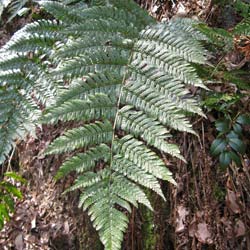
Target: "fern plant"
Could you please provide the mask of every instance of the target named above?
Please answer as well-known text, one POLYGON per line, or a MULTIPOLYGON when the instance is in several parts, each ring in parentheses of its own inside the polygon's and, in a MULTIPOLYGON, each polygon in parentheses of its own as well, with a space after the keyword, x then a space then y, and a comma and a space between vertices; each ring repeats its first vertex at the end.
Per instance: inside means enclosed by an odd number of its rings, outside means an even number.
MULTIPOLYGON (((35 135, 35 127, 41 114, 41 107, 48 105, 52 103, 56 92, 56 86, 51 80, 48 74, 48 68, 51 64, 49 57, 49 52, 57 38, 44 37, 42 30, 35 32, 37 24, 30 24, 14 34, 9 42, 5 46, 0 49, 0 106, 1 110, 0 115, 0 136, 1 140, 0 151, 0 165, 4 162, 6 158, 15 145, 16 140, 24 139, 28 133, 35 135)), ((49 33, 45 31, 47 35, 49 33)))
POLYGON ((168 23, 158 23, 131 0, 93 0, 88 6, 79 4, 68 6, 55 1, 40 1, 41 6, 56 18, 55 22, 43 20, 27 26, 17 34, 5 48, 6 51, 15 51, 20 59, 23 52, 33 56, 28 61, 33 63, 37 73, 26 74, 25 80, 33 77, 32 93, 43 93, 39 96, 44 97, 45 89, 38 86, 54 86, 57 98, 49 98, 51 106, 46 109, 42 119, 43 123, 54 124, 58 122, 77 121, 78 127, 70 129, 51 143, 45 154, 55 154, 70 153, 70 157, 64 162, 57 174, 58 179, 73 171, 77 172, 77 178, 73 186, 64 192, 81 189, 79 206, 88 211, 94 226, 99 233, 101 241, 107 250, 117 250, 121 248, 124 233, 128 224, 127 214, 131 211, 131 205, 137 207, 139 203, 153 209, 145 193, 145 188, 153 191, 165 199, 159 180, 164 180, 175 184, 172 175, 161 158, 159 151, 184 160, 178 147, 167 140, 171 135, 171 130, 183 131, 195 134, 186 115, 191 113, 203 115, 198 103, 188 90, 189 85, 205 88, 195 71, 193 64, 205 62, 205 52, 199 41, 207 38, 193 27, 196 21, 189 19, 175 19, 168 23))
POLYGON ((20 176, 13 172, 7 172, 4 174, 5 180, 1 180, 0 185, 0 229, 1 231, 3 227, 5 222, 10 220, 11 213, 14 213, 15 199, 22 199, 22 194, 19 188, 18 189, 14 183, 13 185, 13 181, 23 184, 27 183, 25 182, 27 181, 20 176))

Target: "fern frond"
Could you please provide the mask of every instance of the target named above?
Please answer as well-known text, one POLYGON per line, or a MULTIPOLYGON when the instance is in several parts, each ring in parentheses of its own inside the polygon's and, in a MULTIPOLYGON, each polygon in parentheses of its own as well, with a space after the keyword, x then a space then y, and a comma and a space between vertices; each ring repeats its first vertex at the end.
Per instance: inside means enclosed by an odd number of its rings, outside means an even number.
POLYGON ((164 199, 165 199, 161 189, 161 187, 159 183, 156 178, 145 170, 136 165, 135 164, 122 156, 116 155, 113 161, 112 167, 112 171, 113 170, 123 175, 136 183, 140 184, 140 185, 150 189, 154 191, 164 199))
POLYGON ((30 61, 27 54, 25 53, 18 54, 16 53, 4 53, 4 51, 0 51, 0 68, 1 72, 4 72, 14 70, 21 70, 25 67, 32 66, 32 62, 30 62, 30 61))
POLYGON ((207 41, 216 45, 221 48, 222 48, 227 51, 232 49, 233 45, 233 35, 229 32, 221 28, 213 28, 209 27, 205 24, 198 24, 197 27, 203 34, 207 36, 207 41))
POLYGON ((124 92, 122 96, 121 102, 126 103, 146 113, 148 116, 158 120, 163 124, 175 129, 195 134, 189 122, 185 117, 185 115, 179 112, 181 110, 175 109, 175 105, 173 105, 167 100, 157 92, 150 88, 146 86, 131 85, 126 88, 124 86, 124 92))
POLYGON ((185 59, 186 61, 198 63, 205 63, 205 56, 204 56, 201 44, 194 38, 190 36, 184 39, 183 40, 183 36, 178 35, 174 32, 167 30, 164 24, 159 24, 158 26, 154 26, 151 28, 144 31, 141 35, 140 41, 135 45, 135 49, 142 53, 154 55, 155 54, 161 54, 159 55, 168 54, 169 58, 176 57, 180 57, 185 59))
POLYGON ((238 35, 242 35, 249 36, 250 34, 250 17, 248 18, 243 19, 240 23, 235 26, 233 30, 233 34, 238 35))
MULTIPOLYGON (((135 45, 135 49, 137 53, 134 53, 133 60, 136 65, 136 62, 143 62, 148 65, 150 65, 157 68, 161 68, 167 74, 188 84, 202 85, 202 81, 198 77, 193 68, 185 59, 184 55, 188 56, 188 52, 186 55, 183 50, 183 54, 172 52, 177 51, 176 47, 179 47, 178 37, 172 36, 176 40, 176 44, 171 44, 173 48, 166 48, 169 46, 164 47, 160 46, 161 50, 156 46, 151 45, 143 39, 149 37, 156 38, 162 33, 163 38, 166 32, 162 29, 154 28, 150 28, 141 32, 141 39, 135 45), (163 53, 160 52, 163 50, 163 53)), ((201 55, 197 58, 197 53, 192 51, 188 51, 193 55, 193 59, 190 59, 191 61, 195 59, 201 63, 204 63, 204 60, 201 59, 201 55)))
POLYGON ((156 23, 156 22, 152 17, 148 15, 146 11, 140 8, 138 8, 138 6, 134 1, 112 0, 92 0, 92 4, 94 5, 105 6, 112 6, 117 8, 118 10, 122 9, 123 10, 127 12, 125 13, 131 13, 136 19, 134 23, 141 29, 142 29, 148 25, 156 23))
POLYGON ((184 37, 187 38, 191 36, 194 40, 199 41, 207 41, 208 39, 208 37, 202 32, 198 29, 197 30, 197 25, 200 25, 200 22, 196 20, 188 18, 178 18, 178 17, 170 20, 168 27, 169 31, 173 32, 178 36, 184 37))
POLYGON ((90 124, 84 125, 85 126, 79 128, 75 128, 66 132, 64 135, 56 139, 48 148, 46 153, 49 154, 57 154, 69 151, 73 151, 74 150, 82 147, 86 147, 102 143, 108 143, 112 141, 112 133, 113 131, 111 123, 107 121, 103 122, 98 122, 90 124))
POLYGON ((55 60, 58 66, 51 72, 55 80, 66 79, 71 83, 68 87, 63 87, 54 107, 48 110, 44 117, 47 122, 54 123, 60 121, 82 121, 87 122, 98 121, 67 131, 49 146, 47 153, 60 153, 72 151, 85 147, 85 151, 67 159, 58 172, 58 178, 66 175, 72 171, 83 174, 77 178, 75 184, 66 191, 78 189, 82 190, 79 205, 88 211, 93 224, 98 231, 102 242, 108 250, 120 249, 123 234, 126 229, 128 220, 118 209, 123 208, 131 212, 130 204, 136 206, 141 203, 152 209, 150 204, 144 192, 140 187, 148 188, 164 198, 158 179, 166 180, 175 184, 173 177, 160 157, 153 151, 151 147, 169 154, 185 161, 177 146, 168 142, 167 138, 171 137, 169 128, 195 134, 185 114, 194 113, 204 116, 196 100, 192 98, 186 88, 186 84, 206 88, 194 70, 192 63, 205 63, 205 53, 199 41, 204 39, 204 35, 190 26, 195 23, 188 20, 182 21, 176 20, 166 26, 162 24, 155 25, 151 18, 145 18, 144 13, 136 7, 132 1, 92 1, 93 7, 82 11, 81 21, 73 20, 71 26, 66 19, 67 27, 61 31, 68 38, 67 42, 59 43, 55 50, 55 60), (124 17, 130 14, 135 12, 133 24, 128 24, 124 17), (191 37, 188 32, 195 32, 191 37), (120 224, 114 226, 113 221, 120 224), (125 219, 118 218, 118 215, 125 219))
POLYGON ((66 59, 71 58, 78 57, 82 55, 86 55, 91 54, 94 50, 104 48, 109 48, 110 46, 120 48, 131 49, 133 46, 132 40, 127 39, 126 40, 124 36, 120 35, 115 35, 111 38, 110 39, 110 34, 104 34, 99 34, 95 36, 95 41, 94 39, 88 36, 81 39, 73 40, 67 42, 66 46, 62 46, 61 49, 60 47, 54 56, 59 59, 62 60, 62 58, 66 59))
POLYGON ((174 183, 176 182, 172 179, 172 175, 171 173, 166 167, 164 163, 153 151, 148 148, 140 141, 130 136, 126 136, 121 139, 122 140, 116 141, 115 140, 114 149, 116 153, 117 154, 122 155, 124 158, 129 160, 135 164, 138 165, 149 173, 160 179, 166 180, 174 183))
POLYGON ((0 164, 2 164, 8 155, 13 146, 16 139, 23 139, 27 133, 34 133, 35 129, 35 125, 37 120, 40 115, 40 113, 33 101, 19 93, 15 91, 11 90, 1 90, 0 93, 0 136, 1 140, 0 153, 0 164), (19 112, 16 111, 19 110, 19 112))
POLYGON ((169 77, 165 74, 156 70, 152 67, 148 66, 140 67, 139 65, 140 71, 133 72, 130 82, 131 85, 134 82, 138 84, 142 84, 148 87, 153 89, 168 102, 175 106, 175 107, 191 113, 196 113, 204 117, 204 115, 196 100, 187 97, 189 93, 184 87, 180 81, 173 78, 169 77))
POLYGON ((71 158, 64 162, 57 173, 56 177, 57 179, 61 178, 69 173, 73 171, 75 171, 79 173, 83 173, 84 172, 92 169, 96 166, 96 162, 103 160, 106 162, 109 160, 110 156, 110 148, 105 144, 101 144, 91 149, 90 149, 83 153, 80 153, 71 158))
POLYGON ((54 72, 54 76, 58 79, 62 78, 63 76, 69 79, 80 77, 89 73, 96 72, 103 72, 107 71, 116 72, 122 75, 124 71, 124 66, 127 64, 129 52, 125 50, 121 50, 114 48, 108 48, 106 51, 102 50, 94 50, 91 56, 85 56, 72 59, 61 63, 58 67, 57 71, 54 72))
POLYGON ((128 133, 133 135, 136 137, 140 137, 147 142, 147 144, 155 147, 162 151, 180 159, 185 162, 185 160, 181 154, 179 149, 177 145, 168 143, 165 139, 172 136, 171 135, 168 130, 157 121, 146 115, 142 112, 133 111, 129 105, 120 110, 117 122, 117 127, 120 128, 128 133))
POLYGON ((57 123, 59 120, 64 121, 83 121, 87 122, 96 119, 111 119, 115 117, 116 112, 115 101, 110 99, 109 97, 103 94, 97 94, 93 96, 89 95, 87 100, 75 99, 68 102, 65 102, 62 106, 58 107, 52 108, 47 115, 44 116, 43 122, 48 123, 57 123))
POLYGON ((65 191, 67 192, 76 190, 80 188, 86 188, 92 186, 97 183, 104 180, 109 178, 110 174, 110 173, 109 169, 104 169, 97 172, 97 173, 89 171, 78 177, 73 185, 65 191))
MULTIPOLYGON (((88 211, 94 226, 98 231, 106 250, 119 250, 128 224, 128 219, 120 209, 131 211, 131 205, 136 206, 140 203, 152 209, 144 189, 149 189, 164 198, 159 180, 165 180, 176 184, 160 155, 160 151, 184 160, 177 146, 169 142, 172 130, 186 131, 195 134, 186 115, 190 113, 204 116, 198 102, 190 94, 187 85, 206 88, 196 73, 193 63, 205 64, 205 52, 199 40, 205 40, 204 35, 195 29, 197 22, 187 19, 177 19, 165 24, 159 24, 132 0, 94 0, 87 6, 68 5, 54 1, 41 1, 41 5, 58 20, 56 21, 39 21, 24 28, 13 37, 0 55, 0 85, 12 93, 11 85, 27 101, 32 96, 41 103, 48 96, 50 106, 45 111, 41 121, 52 124, 59 122, 77 121, 81 124, 65 132, 51 143, 45 154, 58 154, 70 152, 69 156, 58 171, 57 178, 61 178, 73 171, 77 173, 76 181, 66 192, 81 189, 79 206, 88 211), (52 97, 59 95, 57 99, 52 97)), ((9 117, 10 113, 27 108, 14 106, 4 106, 2 110, 9 117)), ((6 134, 5 141, 13 141, 14 136, 6 134)), ((24 118, 16 120, 18 125, 24 118)), ((3 120, 7 124, 12 124, 7 120, 3 120)))
POLYGON ((39 4, 48 12, 58 20, 59 20, 67 24, 77 23, 82 21, 81 15, 81 11, 76 8, 72 8, 71 6, 63 5, 65 4, 55 1, 49 1, 41 0, 43 1, 39 1, 39 4))
POLYGON ((112 35, 116 34, 120 34, 126 37, 127 38, 136 38, 138 33, 138 32, 137 28, 132 25, 128 25, 125 21, 121 21, 117 22, 119 20, 113 19, 102 19, 104 20, 99 19, 95 19, 93 20, 89 20, 85 21, 86 25, 81 23, 80 24, 76 24, 69 28, 64 28, 66 29, 62 32, 66 35, 76 37, 80 37, 84 31, 85 35, 96 37, 95 36, 102 33, 105 35, 106 34, 112 35))
POLYGON ((69 89, 63 90, 61 92, 57 100, 57 104, 58 106, 62 104, 67 101, 69 101, 72 99, 87 99, 89 95, 94 95, 104 93, 111 97, 118 96, 119 94, 120 86, 122 81, 122 77, 114 72, 110 73, 106 72, 99 72, 101 73, 97 73, 93 74, 91 73, 87 75, 82 79, 77 79, 70 85, 69 89))
MULTIPOLYGON (((44 35, 33 34, 29 29, 33 30, 34 26, 38 31, 41 24, 37 24, 29 25, 17 32, 5 46, 0 51, 0 85, 1 87, 0 102, 3 109, 1 113, 0 132, 2 139, 4 143, 0 149, 0 163, 2 163, 14 144, 16 139, 23 139, 28 133, 34 133, 36 125, 40 116, 40 104, 51 104, 57 92, 57 87, 54 80, 52 80, 48 75, 48 69, 46 68, 49 63, 44 60, 44 52, 52 49, 54 41, 53 38, 48 36, 46 40, 44 35), (2 106, 8 105, 8 110, 2 106)), ((47 28, 54 26, 54 22, 47 23, 46 21, 47 28)), ((41 30, 45 30, 44 26, 41 30)))
POLYGON ((10 2, 7 7, 8 9, 9 14, 10 12, 10 16, 7 21, 7 22, 11 22, 13 18, 15 18, 19 13, 19 11, 23 9, 26 4, 27 4, 28 0, 14 0, 10 1, 10 2))

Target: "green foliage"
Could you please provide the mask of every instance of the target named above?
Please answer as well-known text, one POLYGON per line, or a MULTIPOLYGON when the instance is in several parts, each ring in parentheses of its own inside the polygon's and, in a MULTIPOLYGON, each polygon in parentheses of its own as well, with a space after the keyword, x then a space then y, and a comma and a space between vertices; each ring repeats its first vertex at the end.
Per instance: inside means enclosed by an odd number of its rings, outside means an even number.
POLYGON ((13 172, 6 172, 4 175, 7 180, 2 180, 0 183, 0 230, 3 228, 5 221, 9 221, 10 218, 10 214, 14 212, 15 200, 16 199, 22 199, 22 194, 20 190, 13 183, 13 179, 15 182, 19 182, 23 184, 27 181, 20 176, 13 172))
POLYGON ((250 124, 250 116, 246 114, 238 116, 235 120, 231 121, 230 119, 222 119, 215 122, 216 129, 219 133, 217 137, 213 142, 211 146, 211 154, 214 156, 219 156, 219 161, 221 166, 224 167, 228 166, 233 160, 237 165, 241 165, 240 155, 244 155, 246 150, 246 146, 242 139, 243 137, 243 127, 250 124))
POLYGON ((239 23, 237 24, 233 30, 233 34, 236 35, 242 35, 249 36, 250 34, 250 16, 247 16, 249 17, 244 19, 239 23))
MULTIPOLYGON (((249 121, 249 115, 235 115, 235 109, 240 102, 240 100, 247 94, 241 90, 249 90, 250 87, 248 73, 244 70, 237 70, 227 71, 218 61, 218 63, 215 69, 208 68, 200 70, 202 74, 206 73, 215 77, 224 84, 231 83, 235 84, 237 92, 229 93, 221 91, 217 93, 213 92, 209 93, 203 101, 204 106, 210 110, 216 110, 220 117, 221 113, 223 117, 215 122, 215 126, 218 133, 217 137, 213 142, 211 146, 211 155, 219 157, 220 166, 225 167, 232 163, 232 161, 239 165, 241 164, 240 156, 244 155, 246 150, 243 133, 245 125, 248 125, 249 121)), ((198 24, 197 29, 208 37, 207 45, 212 45, 213 51, 215 45, 217 56, 223 51, 225 57, 233 51, 239 55, 241 52, 237 50, 237 46, 245 46, 241 44, 240 37, 250 36, 249 4, 244 3, 241 1, 237 1, 232 3, 235 9, 244 17, 240 23, 239 23, 230 31, 218 28, 213 28, 209 27, 205 24, 198 24)), ((241 109, 238 113, 245 113, 241 109)), ((246 57, 248 55, 242 55, 246 57)))
POLYGON ((213 4, 215 4, 219 6, 223 11, 224 9, 224 8, 228 6, 233 7, 234 10, 244 18, 249 17, 250 11, 250 5, 248 0, 213 0, 213 4))
MULTIPOLYGON (((167 140, 171 135, 172 130, 184 131, 195 134, 186 115, 192 113, 204 116, 198 103, 190 94, 187 86, 206 88, 196 73, 193 64, 205 64, 205 52, 200 42, 206 37, 192 26, 198 22, 188 19, 175 19, 168 23, 159 24, 133 1, 115 0, 98 0, 91 2, 87 9, 85 5, 67 5, 54 1, 40 1, 41 6, 58 20, 54 21, 43 20, 28 25, 16 34, 5 47, 3 61, 0 65, 4 91, 19 93, 26 100, 29 96, 38 105, 37 100, 50 106, 45 111, 41 121, 45 123, 54 124, 58 122, 78 121, 78 127, 71 128, 52 142, 45 153, 50 154, 58 154, 69 152, 71 156, 63 163, 56 177, 61 178, 73 171, 77 172, 75 184, 64 192, 80 189, 81 193, 79 206, 88 212, 94 226, 99 233, 102 242, 107 250, 120 250, 128 222, 127 214, 131 212, 131 205, 137 207, 140 203, 153 210, 144 190, 150 190, 165 198, 161 189, 160 180, 165 180, 175 184, 172 175, 159 155, 165 153, 183 160, 179 148, 167 140), (15 52, 14 58, 8 58, 11 51, 15 52), (52 96, 50 89, 55 89, 52 96), (58 94, 57 98, 52 97, 58 94)), ((14 106, 13 115, 21 114, 20 109, 14 106)), ((13 141, 14 136, 12 134, 9 141, 13 141)), ((10 117, 6 111, 5 118, 10 117)), ((9 119, 5 124, 11 124, 9 119)), ((19 121, 28 117, 21 117, 19 121)), ((9 148, 3 152, 7 154, 9 148)))
POLYGON ((16 16, 21 16, 25 14, 29 11, 29 8, 24 6, 30 1, 28 0, 2 0, 0 4, 0 19, 3 12, 4 11, 8 12, 8 17, 9 15, 7 22, 11 22, 16 16))
MULTIPOLYGON (((1 139, 0 154, 0 164, 2 164, 15 143, 15 140, 24 138, 29 132, 34 134, 36 125, 41 113, 40 108, 41 105, 48 105, 53 102, 56 91, 56 84, 49 79, 48 65, 50 67, 50 60, 45 60, 48 54, 46 54, 53 45, 52 41, 55 41, 56 38, 47 38, 42 34, 46 25, 50 24, 50 27, 53 31, 53 22, 45 21, 40 23, 28 25, 16 33, 4 47, 0 49, 0 105, 1 109, 0 116, 0 135, 1 139), (41 27, 40 32, 41 38, 38 37, 38 33, 34 33, 38 25, 41 27)), ((48 31, 45 35, 49 36, 48 31)))
MULTIPOLYGON (((224 71, 223 73, 223 77, 227 82, 231 82, 236 85, 239 90, 250 90, 250 85, 248 79, 248 72, 245 70, 234 70, 230 72, 224 71)), ((237 98, 237 94, 233 95, 237 98)))
POLYGON ((9 14, 10 12, 10 16, 7 21, 7 22, 11 22, 17 15, 19 16, 23 16, 25 14, 29 11, 29 8, 24 6, 30 1, 28 0, 12 0, 8 6, 7 5, 8 11, 9 14))
POLYGON ((243 0, 237 0, 233 3, 235 4, 233 5, 235 9, 242 17, 246 18, 250 16, 250 4, 242 1, 243 0))
POLYGON ((212 48, 213 50, 215 45, 219 50, 223 50, 224 52, 228 52, 234 49, 234 40, 235 36, 249 36, 250 34, 250 14, 249 12, 250 4, 246 4, 241 2, 242 1, 237 1, 236 6, 235 4, 235 8, 237 11, 240 5, 242 9, 242 11, 245 11, 243 17, 242 21, 237 24, 233 29, 229 31, 222 28, 209 27, 209 26, 203 23, 197 25, 197 29, 205 35, 206 35, 208 39, 207 40, 208 43, 213 45, 212 48))
POLYGON ((213 92, 208 94, 203 102, 204 107, 206 107, 209 111, 214 110, 215 110, 224 114, 224 115, 228 115, 232 106, 238 104, 241 99, 242 95, 240 94, 222 93, 213 92))
POLYGON ((203 23, 197 25, 197 29, 204 34, 208 38, 207 41, 207 42, 216 46, 220 49, 223 49, 224 51, 228 51, 232 49, 233 47, 233 34, 224 29, 220 28, 209 27, 209 26, 203 23))

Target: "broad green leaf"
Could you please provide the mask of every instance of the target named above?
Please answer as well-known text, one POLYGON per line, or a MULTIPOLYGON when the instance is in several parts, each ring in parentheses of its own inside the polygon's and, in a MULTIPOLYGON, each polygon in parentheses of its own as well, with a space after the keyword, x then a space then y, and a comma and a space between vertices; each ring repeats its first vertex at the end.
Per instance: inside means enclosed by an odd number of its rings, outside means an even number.
POLYGON ((229 142, 230 147, 234 149, 235 151, 240 153, 243 154, 245 153, 245 149, 246 149, 245 145, 242 140, 241 140, 237 138, 231 138, 230 137, 229 142))
POLYGON ((236 123, 233 125, 233 127, 234 131, 238 134, 241 134, 242 132, 242 126, 240 124, 236 123))
POLYGON ((250 125, 250 115, 246 114, 242 115, 238 116, 238 117, 236 121, 238 123, 242 125, 250 125))
POLYGON ((230 127, 230 121, 226 119, 222 120, 220 120, 216 121, 215 125, 217 130, 220 132, 225 133, 229 131, 230 127))
POLYGON ((239 166, 241 165, 241 161, 240 158, 235 152, 231 151, 229 152, 230 156, 235 163, 239 166))
POLYGON ((226 137, 229 139, 234 138, 239 138, 239 136, 236 132, 232 130, 232 131, 229 132, 226 137))
POLYGON ((219 161, 221 165, 222 166, 224 167, 229 165, 231 163, 231 159, 230 152, 226 151, 225 151, 221 153, 219 157, 219 161))
POLYGON ((210 151, 213 156, 215 156, 219 154, 225 150, 227 144, 225 140, 221 139, 217 139, 215 140, 214 140, 211 146, 210 151))

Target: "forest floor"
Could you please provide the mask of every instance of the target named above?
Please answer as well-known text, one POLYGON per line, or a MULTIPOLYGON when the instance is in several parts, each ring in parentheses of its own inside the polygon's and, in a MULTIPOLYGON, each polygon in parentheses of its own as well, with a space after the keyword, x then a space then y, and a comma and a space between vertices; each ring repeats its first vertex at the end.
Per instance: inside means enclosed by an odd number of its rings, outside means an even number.
MULTIPOLYGON (((165 159, 166 163, 174 175, 177 182, 177 187, 162 183, 168 201, 164 203, 158 197, 153 197, 155 206, 155 214, 148 214, 144 211, 133 210, 129 228, 123 246, 123 250, 201 250, 205 249, 232 250, 250 250, 250 168, 249 149, 241 160, 242 166, 238 167, 234 164, 222 169, 218 165, 218 159, 210 157, 210 146, 216 137, 214 122, 218 117, 218 113, 213 110, 205 110, 207 117, 195 121, 193 125, 200 138, 185 134, 176 136, 174 140, 180 145, 187 164, 173 159, 165 159), (152 242, 145 248, 145 234, 152 242), (144 228, 151 223, 155 226, 151 228, 144 228)), ((19 170, 22 176, 28 180, 28 184, 22 188, 24 199, 16 203, 16 212, 0 233, 0 249, 7 250, 13 249, 18 250, 95 250, 102 249, 95 232, 90 225, 89 219, 82 211, 77 208, 78 192, 64 196, 60 194, 73 182, 73 177, 57 183, 54 178, 56 172, 63 159, 53 156, 43 158, 42 153, 49 143, 65 130, 59 126, 44 126, 38 129, 36 138, 29 137, 26 141, 19 142, 12 160, 12 170, 19 170)), ((229 8, 227 12, 213 6, 211 0, 181 0, 177 1, 151 0, 136 0, 140 5, 148 10, 150 14, 160 20, 167 20, 175 16, 187 16, 203 20, 211 25, 228 29, 238 22, 240 18, 229 8)), ((16 30, 32 20, 29 15, 24 18, 16 18, 9 24, 4 23, 0 29, 0 46, 4 45, 16 30)), ((230 83, 215 83, 210 87, 213 91, 230 93, 237 91, 230 83)), ((238 106, 246 112, 250 113, 250 102, 248 97, 239 101, 238 106)), ((247 130, 246 144, 250 145, 250 134, 247 130)), ((249 70, 249 61, 243 66, 243 70, 249 70)), ((225 64, 232 63, 230 58, 225 64)))

